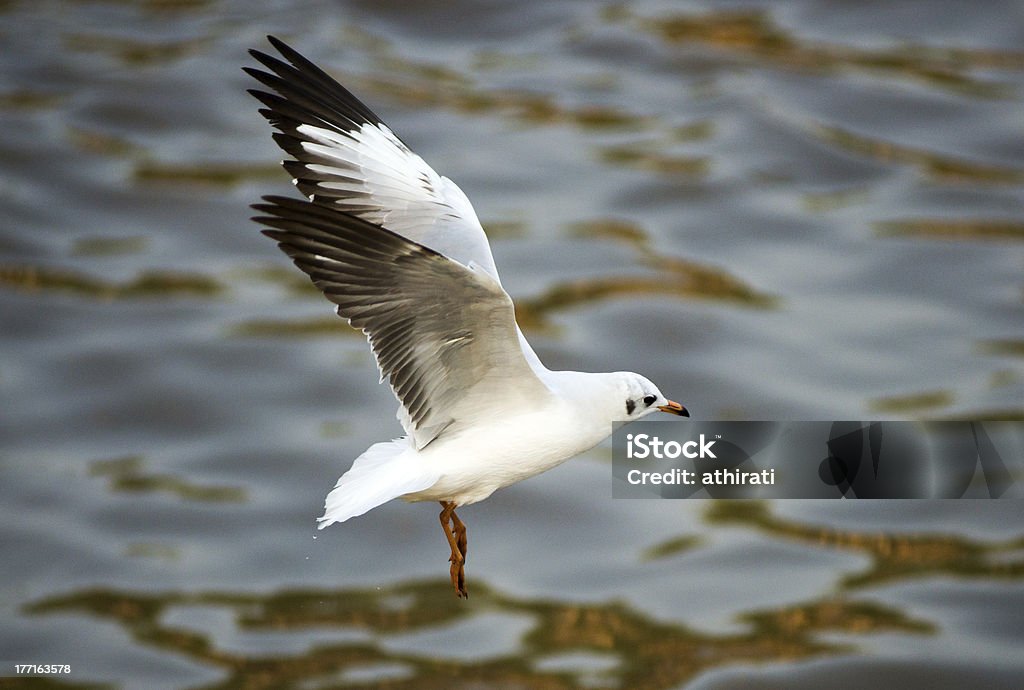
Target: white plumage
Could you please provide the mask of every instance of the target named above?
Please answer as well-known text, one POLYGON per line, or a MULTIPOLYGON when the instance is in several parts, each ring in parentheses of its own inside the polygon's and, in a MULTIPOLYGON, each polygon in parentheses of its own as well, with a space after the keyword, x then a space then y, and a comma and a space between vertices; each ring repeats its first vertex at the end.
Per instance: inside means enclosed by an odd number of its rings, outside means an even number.
POLYGON ((320 528, 352 518, 394 498, 439 501, 443 507, 441 519, 451 550, 452 582, 459 596, 464 596, 465 528, 453 509, 485 499, 494 491, 547 470, 599 443, 610 434, 613 422, 634 420, 658 410, 685 416, 686 408, 665 398, 647 378, 628 372, 598 374, 552 371, 542 365, 515 322, 513 303, 501 285, 486 235, 468 199, 452 181, 437 174, 362 103, 328 75, 279 40, 269 38, 287 62, 256 51, 251 54, 270 71, 246 68, 246 72, 277 93, 251 91, 266 107, 260 111, 276 128, 275 141, 293 158, 283 163, 307 201, 271 196, 253 207, 264 214, 254 219, 271 229, 265 230, 337 307, 338 314, 366 333, 380 369, 400 402, 398 417, 407 435, 391 442, 374 444, 356 460, 327 497, 320 528))

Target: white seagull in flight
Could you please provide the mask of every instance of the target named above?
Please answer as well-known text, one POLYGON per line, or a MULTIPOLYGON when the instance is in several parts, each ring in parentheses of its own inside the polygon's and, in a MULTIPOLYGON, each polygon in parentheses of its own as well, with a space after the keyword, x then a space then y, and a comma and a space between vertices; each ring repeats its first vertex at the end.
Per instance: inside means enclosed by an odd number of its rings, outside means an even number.
POLYGON ((327 497, 319 528, 357 516, 392 499, 441 502, 440 520, 451 551, 450 577, 457 596, 465 597, 466 529, 454 509, 486 499, 496 490, 541 473, 598 444, 610 434, 614 422, 630 422, 659 411, 688 417, 685 407, 665 397, 654 384, 640 374, 551 371, 542 364, 515 323, 513 301, 502 288, 486 235, 469 201, 453 181, 439 175, 399 139, 380 118, 330 76, 278 39, 267 37, 285 60, 253 50, 249 53, 269 71, 245 67, 245 71, 273 92, 249 90, 265 107, 259 111, 276 130, 272 138, 292 159, 282 162, 306 200, 272 196, 252 207, 262 214, 254 219, 337 308, 337 313, 366 334, 380 370, 400 403, 398 417, 407 435, 395 440, 374 444, 355 460, 327 497))

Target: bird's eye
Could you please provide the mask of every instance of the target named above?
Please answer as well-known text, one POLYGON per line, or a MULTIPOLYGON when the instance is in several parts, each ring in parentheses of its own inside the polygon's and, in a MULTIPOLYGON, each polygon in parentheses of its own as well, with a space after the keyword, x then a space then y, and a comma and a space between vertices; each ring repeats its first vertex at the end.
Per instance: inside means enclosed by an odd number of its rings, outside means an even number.
POLYGON ((643 401, 647 407, 653 404, 656 400, 656 396, 652 395, 648 395, 643 398, 643 401))

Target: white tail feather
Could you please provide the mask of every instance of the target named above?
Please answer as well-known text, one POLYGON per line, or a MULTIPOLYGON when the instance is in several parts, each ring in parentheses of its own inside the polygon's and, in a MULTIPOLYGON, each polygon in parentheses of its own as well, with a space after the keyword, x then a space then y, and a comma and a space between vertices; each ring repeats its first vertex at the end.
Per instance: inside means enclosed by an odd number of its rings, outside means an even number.
POLYGON ((393 441, 374 444, 355 460, 351 468, 340 477, 335 487, 326 498, 324 515, 318 519, 318 528, 322 529, 335 522, 343 522, 402 495, 427 489, 439 479, 438 473, 425 469, 424 464, 406 438, 401 438, 393 441))

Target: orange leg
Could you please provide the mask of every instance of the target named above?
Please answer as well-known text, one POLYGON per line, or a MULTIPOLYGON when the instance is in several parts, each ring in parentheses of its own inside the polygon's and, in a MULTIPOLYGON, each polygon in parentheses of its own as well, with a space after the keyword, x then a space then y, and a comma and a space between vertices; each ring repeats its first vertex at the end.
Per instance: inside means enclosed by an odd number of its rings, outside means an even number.
POLYGON ((451 514, 452 524, 453 530, 457 539, 457 544, 463 558, 464 562, 467 555, 467 538, 465 525, 458 517, 453 510, 451 514))
POLYGON ((468 593, 465 587, 465 578, 464 567, 467 544, 465 526, 454 512, 456 505, 451 502, 440 502, 443 509, 439 515, 440 521, 451 550, 450 563, 451 561, 450 573, 451 581, 457 596, 461 598, 468 598, 468 593))

